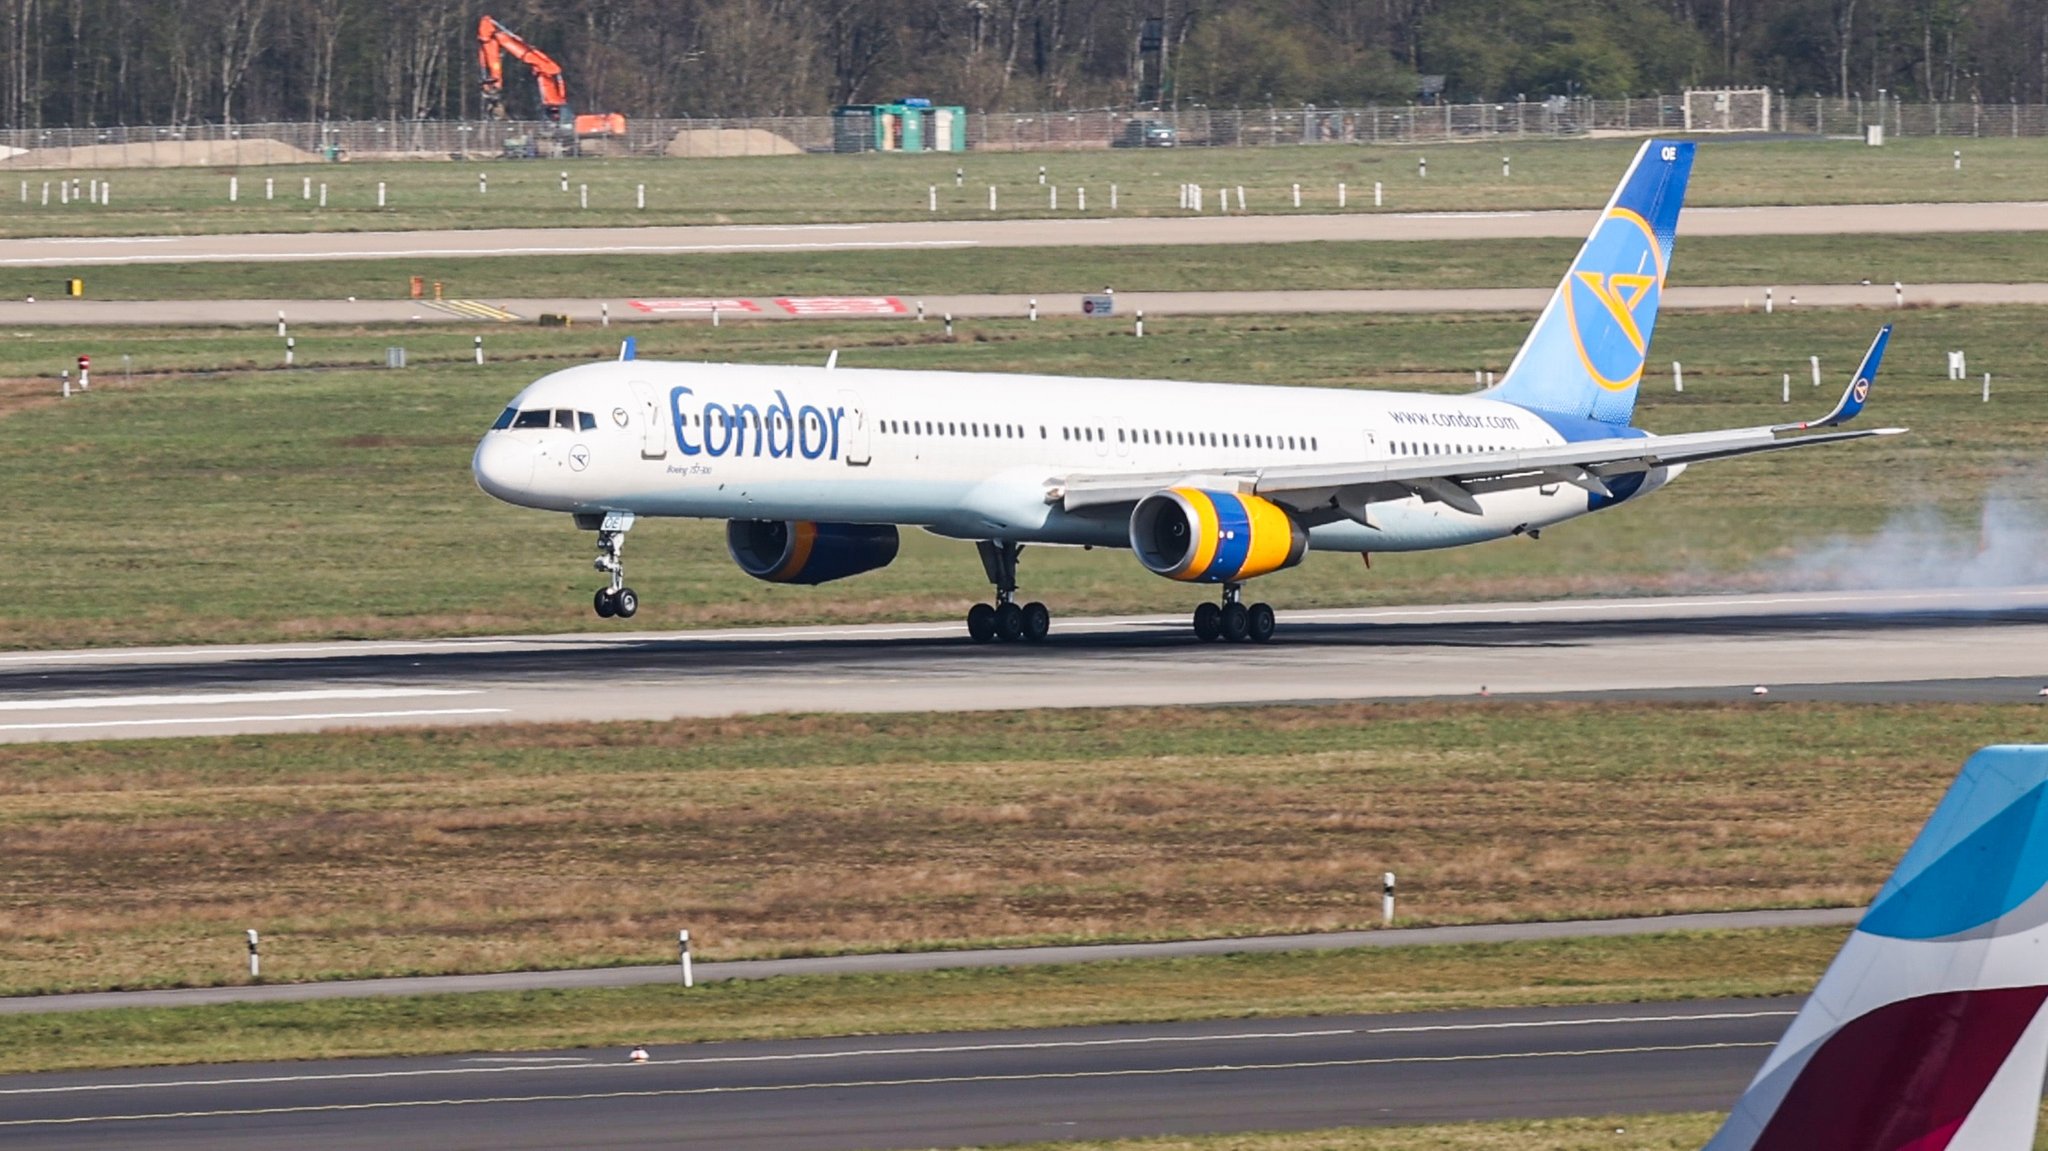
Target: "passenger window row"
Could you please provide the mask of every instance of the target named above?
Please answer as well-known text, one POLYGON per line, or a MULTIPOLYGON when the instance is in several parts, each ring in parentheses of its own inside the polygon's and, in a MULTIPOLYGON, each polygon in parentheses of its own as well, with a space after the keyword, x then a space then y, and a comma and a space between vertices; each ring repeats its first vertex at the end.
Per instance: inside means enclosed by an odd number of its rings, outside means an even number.
MULTIPOLYGON (((1026 439, 1026 429, 1023 425, 996 424, 973 422, 917 420, 881 420, 878 425, 883 434, 983 438, 1026 439)), ((1041 438, 1045 438, 1045 429, 1040 427, 1041 438)))
MULTIPOLYGON (((1313 451, 1319 448, 1319 437, 1268 434, 1147 430, 1127 430, 1119 428, 1115 430, 1116 441, 1122 443, 1190 446, 1257 448, 1272 450, 1313 451)), ((901 435, 1016 439, 1027 438, 1027 429, 1020 425, 943 421, 883 419, 878 425, 882 434, 901 435)), ((1098 427, 1066 426, 1061 428, 1062 440, 1069 442, 1108 442, 1109 430, 1098 427)), ((1039 429, 1041 439, 1049 439, 1049 429, 1042 425, 1039 429)))
POLYGON ((592 413, 565 409, 536 409, 520 410, 508 407, 492 425, 493 431, 510 428, 525 429, 556 428, 587 431, 595 430, 596 422, 592 413))
POLYGON ((1510 450, 1504 447, 1451 444, 1436 444, 1405 441, 1390 441, 1390 453, 1397 456, 1415 456, 1481 454, 1510 450))

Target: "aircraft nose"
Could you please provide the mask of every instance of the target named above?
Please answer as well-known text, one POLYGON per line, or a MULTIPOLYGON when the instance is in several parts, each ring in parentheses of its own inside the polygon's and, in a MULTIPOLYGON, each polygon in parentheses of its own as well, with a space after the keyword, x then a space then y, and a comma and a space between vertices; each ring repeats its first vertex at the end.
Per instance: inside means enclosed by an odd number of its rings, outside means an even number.
POLYGON ((493 431, 482 438, 473 457, 473 473, 478 486, 486 493, 507 502, 519 503, 530 487, 536 460, 530 446, 493 431))

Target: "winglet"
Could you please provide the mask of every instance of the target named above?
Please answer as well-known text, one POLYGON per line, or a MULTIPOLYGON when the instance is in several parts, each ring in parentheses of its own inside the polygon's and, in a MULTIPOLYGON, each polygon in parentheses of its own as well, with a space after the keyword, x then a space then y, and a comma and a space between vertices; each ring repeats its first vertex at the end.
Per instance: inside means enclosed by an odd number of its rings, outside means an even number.
POLYGON ((1877 374, 1893 327, 1888 323, 1880 329, 1836 406, 1829 414, 1818 420, 1796 424, 1780 425, 1773 430, 1806 430, 1810 428, 1836 426, 1855 418, 1863 410, 1877 374))
POLYGON ((2029 1151, 2033 1146, 2048 1052, 2048 981, 2041 958, 2048 946, 2048 745, 1986 747, 1972 756, 1706 1151, 2029 1151))

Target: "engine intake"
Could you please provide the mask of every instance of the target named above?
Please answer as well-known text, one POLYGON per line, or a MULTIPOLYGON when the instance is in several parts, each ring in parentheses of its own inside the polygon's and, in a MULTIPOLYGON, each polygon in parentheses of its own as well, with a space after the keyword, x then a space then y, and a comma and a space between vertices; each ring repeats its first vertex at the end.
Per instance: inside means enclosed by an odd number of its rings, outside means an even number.
POLYGON ((1134 509, 1130 523, 1130 544, 1142 564, 1155 574, 1187 582, 1237 582, 1299 564, 1308 547, 1308 533, 1281 507, 1260 497, 1190 488, 1170 488, 1145 497, 1134 509))
POLYGON ((898 553, 899 536, 895 525, 846 524, 787 521, 730 520, 727 527, 728 549, 733 559, 746 574, 767 582, 814 585, 879 569, 892 562, 898 553))

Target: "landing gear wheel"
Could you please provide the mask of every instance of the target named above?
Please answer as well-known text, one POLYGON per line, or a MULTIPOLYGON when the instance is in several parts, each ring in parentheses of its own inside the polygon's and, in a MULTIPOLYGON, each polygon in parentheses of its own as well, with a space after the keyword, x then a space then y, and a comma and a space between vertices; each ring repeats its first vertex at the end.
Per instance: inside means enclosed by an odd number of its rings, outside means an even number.
POLYGON ((1003 603, 996 609, 994 622, 996 631, 996 637, 1003 642, 1013 642, 1022 638, 1024 630, 1023 610, 1013 603, 1003 603))
POLYGON ((1040 642, 1045 639, 1049 631, 1050 620, 1049 611, 1043 603, 1033 601, 1022 608, 1022 637, 1028 642, 1040 642))
POLYGON ((1197 606, 1193 614, 1193 630, 1198 639, 1206 642, 1218 640, 1222 633, 1222 609, 1218 604, 1205 602, 1197 606))
POLYGON ((1222 638, 1229 642, 1240 642, 1247 638, 1249 627, 1249 612, 1242 603, 1233 602, 1220 607, 1220 628, 1222 638))
POLYGON ((597 591, 593 598, 593 605, 595 613, 601 618, 611 618, 616 614, 616 610, 611 589, 605 588, 597 591))
POLYGON ((621 588, 614 594, 613 601, 614 611, 617 617, 623 619, 632 617, 637 613, 638 603, 636 592, 630 588, 621 588))
POLYGON ((1275 615, 1270 605, 1260 602, 1250 606, 1247 615, 1247 636, 1254 643, 1264 643, 1270 640, 1274 633, 1276 624, 1275 615))
POLYGON ((996 637, 996 611, 991 605, 980 603, 970 608, 967 617, 967 625, 970 637, 977 643, 987 643, 996 637))

